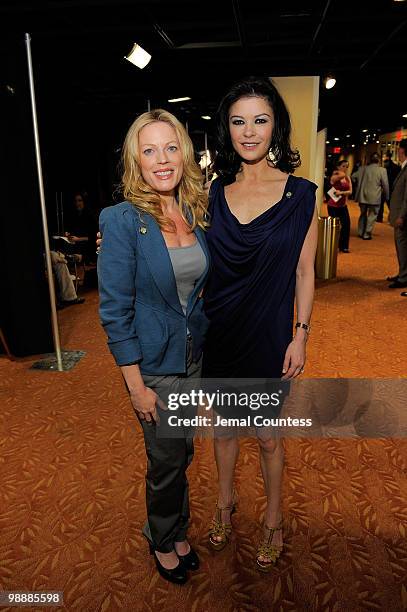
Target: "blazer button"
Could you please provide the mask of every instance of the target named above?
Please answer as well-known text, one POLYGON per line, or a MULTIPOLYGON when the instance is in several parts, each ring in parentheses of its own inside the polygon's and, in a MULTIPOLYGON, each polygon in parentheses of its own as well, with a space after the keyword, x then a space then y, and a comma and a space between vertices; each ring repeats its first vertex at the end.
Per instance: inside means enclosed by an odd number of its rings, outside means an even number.
POLYGON ((292 192, 289 191, 286 193, 286 197, 289 198, 292 196, 292 192))
POLYGON ((146 234, 147 232, 147 228, 145 226, 141 226, 139 229, 139 232, 142 234, 146 234))

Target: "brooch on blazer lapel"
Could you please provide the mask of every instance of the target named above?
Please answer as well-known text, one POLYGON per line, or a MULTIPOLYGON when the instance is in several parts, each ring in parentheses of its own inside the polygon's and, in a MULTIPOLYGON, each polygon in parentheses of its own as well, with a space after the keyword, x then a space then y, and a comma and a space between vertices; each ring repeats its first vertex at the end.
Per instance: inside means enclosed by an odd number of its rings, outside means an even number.
POLYGON ((138 215, 141 226, 139 228, 139 233, 145 235, 147 232, 147 228, 144 224, 141 214, 139 210, 137 210, 138 215))

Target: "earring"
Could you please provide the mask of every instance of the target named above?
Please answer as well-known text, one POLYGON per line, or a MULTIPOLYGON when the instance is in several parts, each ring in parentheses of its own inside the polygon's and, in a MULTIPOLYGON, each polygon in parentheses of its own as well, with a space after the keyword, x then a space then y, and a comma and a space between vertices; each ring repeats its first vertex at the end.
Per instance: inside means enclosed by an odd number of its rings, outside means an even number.
POLYGON ((275 149, 271 146, 266 157, 267 161, 268 161, 275 167, 278 162, 278 157, 275 149))

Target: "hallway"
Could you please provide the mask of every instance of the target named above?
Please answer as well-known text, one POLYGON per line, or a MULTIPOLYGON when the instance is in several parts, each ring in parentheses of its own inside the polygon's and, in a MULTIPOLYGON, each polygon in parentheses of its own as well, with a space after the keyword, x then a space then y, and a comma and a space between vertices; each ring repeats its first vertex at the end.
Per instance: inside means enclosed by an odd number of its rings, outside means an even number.
MULTIPOLYGON (((65 349, 87 351, 85 356, 71 372, 57 373, 29 370, 32 358, 13 362, 0 358, 0 451, 0 589, 5 590, 64 590, 64 609, 83 612, 124 610, 129 612, 144 611, 232 612, 320 610, 329 611, 389 610, 397 612, 407 609, 407 445, 405 439, 288 440, 283 500, 285 552, 269 575, 258 574, 254 566, 254 556, 259 534, 259 521, 265 505, 255 440, 242 440, 237 477, 239 500, 231 545, 218 554, 207 548, 207 533, 216 500, 216 473, 210 440, 197 440, 194 461, 189 471, 192 509, 191 539, 202 559, 202 567, 182 589, 160 579, 139 530, 144 520, 144 481, 145 459, 142 436, 126 395, 119 369, 115 367, 98 320, 96 290, 85 292, 86 303, 59 311, 62 345, 65 349)), ((338 279, 318 282, 304 377, 394 378, 407 377, 407 298, 400 297, 400 290, 388 290, 386 277, 397 272, 392 229, 387 223, 376 224, 372 242, 356 238, 357 205, 351 202, 352 234, 349 254, 339 254, 338 279)))

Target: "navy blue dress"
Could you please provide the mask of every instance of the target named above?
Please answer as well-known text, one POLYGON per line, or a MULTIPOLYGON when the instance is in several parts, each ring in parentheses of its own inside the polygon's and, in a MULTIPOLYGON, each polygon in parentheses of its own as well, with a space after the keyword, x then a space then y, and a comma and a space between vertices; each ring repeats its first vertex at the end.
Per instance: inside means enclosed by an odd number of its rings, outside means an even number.
POLYGON ((301 250, 314 213, 316 185, 305 179, 289 175, 282 199, 276 204, 247 224, 240 223, 230 210, 226 200, 222 183, 217 178, 212 184, 209 197, 210 227, 206 235, 212 263, 210 275, 204 291, 205 311, 210 323, 204 350, 203 375, 208 378, 280 378, 286 350, 292 339, 296 274, 296 270, 301 250))

